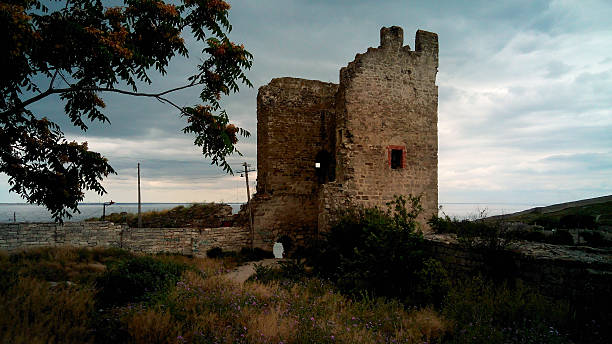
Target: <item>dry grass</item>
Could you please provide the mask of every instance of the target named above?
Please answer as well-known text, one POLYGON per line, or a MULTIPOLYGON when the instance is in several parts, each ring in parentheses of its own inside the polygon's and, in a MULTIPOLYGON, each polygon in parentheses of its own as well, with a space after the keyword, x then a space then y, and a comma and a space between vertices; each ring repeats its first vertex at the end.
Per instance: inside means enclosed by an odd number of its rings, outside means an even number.
POLYGON ((440 316, 437 312, 430 308, 425 308, 413 312, 403 324, 403 327, 409 329, 417 329, 419 332, 419 338, 425 338, 426 343, 434 339, 440 338, 447 332, 449 327, 445 321, 440 316))
MULTIPOLYGON (((439 342, 447 332, 447 323, 432 309, 406 311, 400 303, 381 299, 352 300, 336 292, 329 284, 313 278, 300 282, 249 282, 243 285, 231 281, 220 275, 227 271, 226 261, 216 259, 205 259, 168 255, 154 257, 161 260, 188 263, 196 268, 183 273, 181 280, 165 294, 158 297, 155 302, 120 307, 105 313, 104 317, 112 316, 124 338, 119 338, 119 342, 148 343, 287 343, 388 343, 393 341, 407 343, 439 342)), ((69 248, 54 248, 20 253, 18 272, 32 277, 19 277, 10 288, 0 293, 0 308, 8 310, 0 315, 0 343, 44 343, 48 342, 85 343, 93 341, 103 331, 92 331, 97 326, 94 305, 95 291, 82 287, 59 284, 51 289, 49 283, 41 279, 40 271, 33 273, 27 270, 42 266, 46 269, 55 269, 54 276, 72 276, 80 274, 100 274, 105 267, 100 262, 115 258, 103 251, 85 251, 69 248)), ((12 258, 0 255, 1 267, 6 266, 12 258)))
POLYGON ((284 312, 278 307, 267 312, 254 313, 247 323, 248 335, 249 341, 255 343, 277 343, 283 341, 295 340, 294 335, 297 325, 291 318, 281 316, 284 312))
POLYGON ((303 343, 307 342, 326 343, 372 343, 396 341, 406 343, 439 342, 446 332, 445 322, 433 309, 424 309, 406 313, 401 304, 380 299, 376 300, 352 301, 346 297, 333 291, 329 285, 317 280, 312 280, 304 284, 297 283, 281 285, 277 283, 264 284, 257 282, 249 282, 242 286, 219 276, 204 278, 195 272, 186 272, 176 288, 171 292, 167 301, 170 309, 177 310, 172 314, 183 322, 181 335, 190 342, 202 337, 221 343, 231 343, 241 338, 250 343, 303 343))
POLYGON ((127 318, 127 326, 131 341, 135 344, 156 344, 175 343, 179 334, 179 326, 169 313, 158 308, 137 312, 127 318))
POLYGON ((47 343, 51 342, 72 343, 88 343, 93 339, 89 333, 90 323, 90 315, 94 306, 93 294, 91 290, 61 285, 51 288, 49 283, 31 278, 20 278, 14 286, 0 293, 0 330, 0 343, 47 343))

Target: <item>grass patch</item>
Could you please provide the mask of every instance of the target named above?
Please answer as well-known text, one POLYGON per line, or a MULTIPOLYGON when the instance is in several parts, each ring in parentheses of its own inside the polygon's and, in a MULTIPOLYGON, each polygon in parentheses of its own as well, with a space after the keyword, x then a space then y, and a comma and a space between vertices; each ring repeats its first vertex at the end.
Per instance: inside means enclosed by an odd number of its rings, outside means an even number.
POLYGON ((567 303, 546 299, 533 290, 521 285, 496 284, 483 279, 455 280, 451 287, 435 261, 426 261, 419 275, 422 288, 418 292, 431 300, 441 298, 440 307, 410 305, 393 298, 376 297, 367 292, 344 294, 328 280, 313 277, 300 261, 289 261, 279 269, 261 268, 256 279, 241 285, 222 277, 236 261, 226 259, 192 258, 176 255, 137 255, 118 250, 83 250, 71 248, 51 248, 30 250, 12 254, 0 253, 0 310, 0 343, 330 343, 569 343, 568 330, 580 325, 584 331, 571 337, 575 343, 609 343, 603 323, 584 326, 575 323, 574 311, 567 303), (97 272, 75 268, 81 264, 105 266, 97 272), (56 266, 54 273, 41 273, 37 265, 56 266), (445 295, 437 295, 438 290, 449 290, 445 295))
POLYGON ((111 267, 96 279, 96 287, 99 291, 98 298, 100 302, 100 306, 105 307, 111 305, 119 305, 131 302, 135 302, 149 300, 158 293, 163 293, 177 281, 185 270, 188 269, 188 265, 171 260, 162 260, 147 256, 138 256, 120 260, 112 264, 111 267))
POLYGON ((507 283, 495 284, 480 277, 475 277, 471 279, 461 280, 449 291, 442 308, 442 315, 454 320, 453 335, 448 342, 453 343, 569 343, 568 338, 561 333, 562 329, 567 329, 570 316, 570 308, 567 302, 550 300, 530 288, 526 287, 520 283, 511 287, 507 283))
POLYGON ((45 281, 28 277, 18 277, 10 287, 3 289, 0 295, 0 342, 5 343, 89 343, 94 340, 90 332, 92 322, 91 315, 94 309, 94 291, 87 287, 78 287, 62 284, 52 287, 45 281))

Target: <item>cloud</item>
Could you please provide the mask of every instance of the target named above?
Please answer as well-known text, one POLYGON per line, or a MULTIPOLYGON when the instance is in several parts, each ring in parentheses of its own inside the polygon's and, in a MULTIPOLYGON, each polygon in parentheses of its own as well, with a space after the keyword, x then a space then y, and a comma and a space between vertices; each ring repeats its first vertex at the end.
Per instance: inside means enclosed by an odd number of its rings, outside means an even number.
MULTIPOLYGON (((234 1, 230 16, 232 40, 244 44, 254 56, 254 66, 247 74, 254 86, 224 99, 223 104, 233 121, 254 134, 239 145, 245 157, 232 157, 231 164, 238 167, 243 160, 256 166, 256 90, 276 77, 289 76, 337 82, 339 69, 372 46, 379 46, 379 27, 397 25, 404 27, 404 42, 414 48, 414 33, 418 28, 438 33, 440 42, 439 97, 439 202, 475 202, 508 201, 527 203, 552 203, 612 193, 611 176, 612 118, 612 48, 609 43, 612 31, 607 21, 612 15, 612 5, 607 1, 592 1, 587 5, 570 1, 548 0, 407 2, 403 1, 271 1, 234 1)), ((87 141, 107 157, 120 174, 105 181, 111 196, 120 201, 134 201, 136 197, 134 180, 136 163, 141 161, 147 188, 147 201, 193 201, 199 197, 213 200, 244 199, 244 179, 225 175, 202 156, 190 137, 179 132, 185 123, 172 108, 152 100, 110 95, 104 95, 112 125, 93 124, 87 134, 71 128, 56 98, 40 103, 36 109, 60 123, 68 136, 87 141)), ((197 52, 189 59, 176 59, 167 76, 154 76, 154 89, 179 86, 197 63, 197 52)), ((180 105, 196 104, 198 95, 196 89, 172 97, 180 105)), ((100 197, 88 195, 88 201, 97 201, 100 197)))
MULTIPOLYGON (((186 137, 137 138, 94 137, 88 140, 90 149, 104 154, 118 174, 108 177, 103 184, 109 194, 103 197, 123 202, 132 202, 136 200, 137 192, 137 164, 140 163, 143 195, 147 202, 196 202, 206 200, 243 201, 246 197, 244 190, 244 179, 239 176, 244 160, 255 167, 256 146, 254 142, 240 142, 237 147, 245 156, 233 155, 227 159, 236 174, 227 174, 219 167, 210 164, 210 160, 203 157, 201 151, 186 137), (243 192, 236 192, 237 188, 243 192)), ((86 201, 94 202, 103 199, 98 195, 90 192, 86 194, 86 201)), ((256 173, 250 176, 252 181, 256 181, 256 173)))

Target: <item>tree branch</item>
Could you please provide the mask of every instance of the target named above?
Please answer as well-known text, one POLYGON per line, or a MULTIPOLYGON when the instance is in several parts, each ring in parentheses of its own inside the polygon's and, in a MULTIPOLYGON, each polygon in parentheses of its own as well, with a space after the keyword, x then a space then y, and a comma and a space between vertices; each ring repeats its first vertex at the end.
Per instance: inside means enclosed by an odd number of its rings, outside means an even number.
POLYGON ((198 83, 193 82, 190 84, 186 85, 172 89, 159 93, 156 95, 160 96, 177 91, 191 87, 205 83, 203 82, 196 82, 198 83))
POLYGON ((67 85, 72 87, 72 84, 68 82, 61 72, 59 74, 60 76, 67 85))
POLYGON ((59 72, 59 69, 57 69, 52 77, 51 81, 50 82, 49 88, 47 89, 51 90, 53 87, 54 82, 59 72))
MULTIPOLYGON (((185 113, 182 108, 163 96, 167 94, 181 90, 198 85, 203 84, 203 82, 193 83, 172 89, 157 93, 150 93, 136 92, 119 89, 104 87, 86 87, 82 88, 74 87, 52 89, 52 83, 58 73, 57 70, 48 90, 23 102, 20 103, 12 109, 9 110, 2 113, 2 116, 19 109, 23 109, 27 106, 44 98, 52 94, 64 93, 74 91, 86 91, 109 92, 141 97, 151 97, 173 106, 181 111, 181 113, 185 113)), ((59 74, 67 84, 71 85, 66 80, 60 72, 59 74)))

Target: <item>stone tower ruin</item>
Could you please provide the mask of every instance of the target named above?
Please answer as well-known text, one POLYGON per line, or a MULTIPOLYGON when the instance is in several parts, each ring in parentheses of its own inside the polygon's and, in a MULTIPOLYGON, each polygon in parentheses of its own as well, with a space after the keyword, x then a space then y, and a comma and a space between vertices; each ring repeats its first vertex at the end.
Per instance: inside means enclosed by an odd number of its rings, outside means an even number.
POLYGON ((355 60, 340 70, 339 84, 293 78, 277 78, 259 89, 257 100, 257 171, 257 192, 252 201, 255 246, 270 249, 278 238, 301 243, 327 229, 340 209, 355 205, 384 207, 396 195, 421 195, 424 212, 420 222, 437 211, 437 115, 438 93, 435 83, 438 65, 438 41, 437 34, 420 30, 416 32, 415 49, 403 44, 403 30, 394 26, 380 30, 380 46, 356 55, 355 60))

